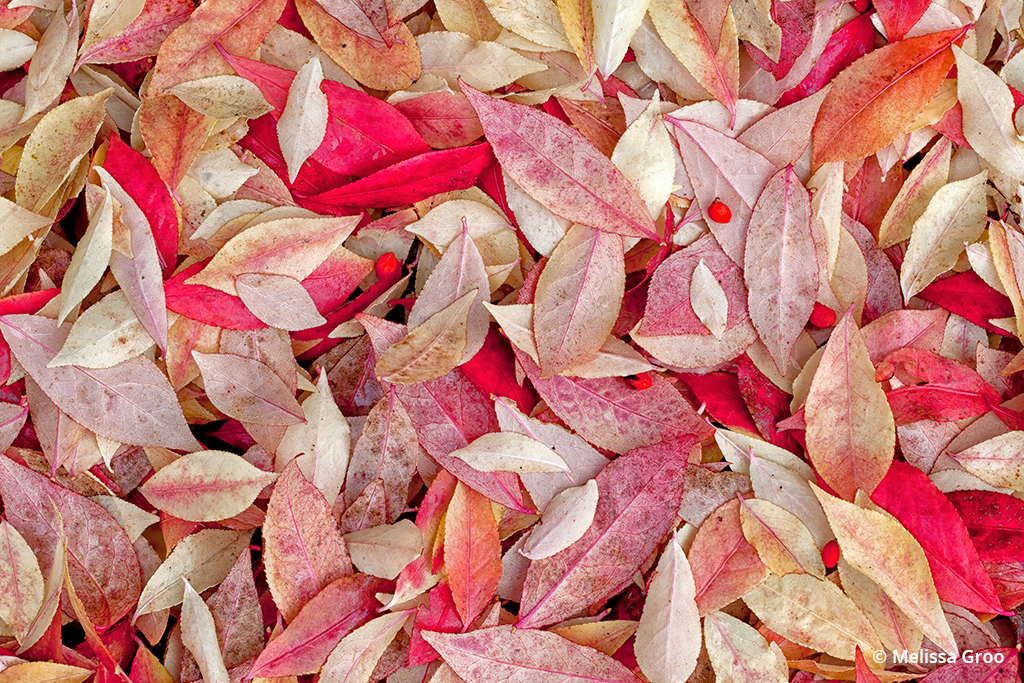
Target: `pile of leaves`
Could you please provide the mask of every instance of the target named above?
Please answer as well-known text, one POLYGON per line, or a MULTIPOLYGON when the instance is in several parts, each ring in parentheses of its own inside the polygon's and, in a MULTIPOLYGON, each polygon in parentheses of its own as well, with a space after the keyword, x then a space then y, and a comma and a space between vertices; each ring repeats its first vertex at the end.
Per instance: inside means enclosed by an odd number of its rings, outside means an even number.
POLYGON ((1024 236, 1020 228, 1024 174, 1024 41, 1021 2, 960 0, 442 0, 0 0, 0 683, 35 681, 415 683, 942 681, 1017 681, 1024 620, 1024 236))

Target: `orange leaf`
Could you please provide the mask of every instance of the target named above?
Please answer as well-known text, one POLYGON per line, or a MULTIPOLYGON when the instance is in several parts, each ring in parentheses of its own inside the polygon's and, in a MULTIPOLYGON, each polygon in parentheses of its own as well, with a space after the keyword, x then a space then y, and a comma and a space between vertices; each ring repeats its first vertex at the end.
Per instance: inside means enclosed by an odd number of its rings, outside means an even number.
POLYGON ((501 549, 497 526, 492 510, 490 500, 460 482, 456 487, 446 515, 444 543, 445 565, 456 608, 463 624, 471 624, 491 600, 501 577, 501 549))

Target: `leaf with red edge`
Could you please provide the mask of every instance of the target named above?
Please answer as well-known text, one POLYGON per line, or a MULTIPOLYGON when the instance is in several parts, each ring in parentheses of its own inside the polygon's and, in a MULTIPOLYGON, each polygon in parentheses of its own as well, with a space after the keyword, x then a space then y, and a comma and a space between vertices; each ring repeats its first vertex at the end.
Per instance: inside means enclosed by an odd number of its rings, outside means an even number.
POLYGON ((882 360, 876 368, 876 381, 883 381, 895 375, 906 386, 887 392, 886 396, 898 425, 921 420, 930 420, 946 422, 982 414, 1001 402, 1000 396, 977 372, 955 361, 924 349, 904 348, 891 353, 882 360))
POLYGON ((593 523, 581 538, 563 551, 531 563, 524 584, 517 628, 537 628, 557 622, 593 605, 598 605, 619 592, 632 580, 633 574, 654 550, 671 528, 680 504, 689 451, 695 442, 692 436, 633 450, 610 463, 596 477, 599 499, 593 523))
POLYGON ((486 143, 461 148, 428 152, 394 164, 350 184, 314 195, 301 196, 306 206, 333 214, 355 208, 393 207, 417 202, 440 193, 465 189, 473 185, 482 171, 489 165, 492 159, 490 146, 486 143))
POLYGON ((782 39, 779 60, 773 60, 766 54, 748 42, 746 46, 747 52, 759 67, 772 73, 776 80, 782 80, 793 67, 796 60, 806 49, 812 36, 815 8, 813 0, 791 0, 773 2, 772 17, 781 29, 782 39))
POLYGON ((68 571, 90 621, 99 628, 108 628, 134 609, 141 593, 141 574, 134 548, 121 526, 99 505, 49 480, 6 456, 0 458, 0 497, 4 503, 6 519, 22 536, 36 554, 44 576, 48 573, 62 535, 66 537, 68 571))
POLYGON ((578 132, 542 111, 494 98, 463 84, 462 89, 479 116, 487 139, 503 169, 522 189, 553 212, 565 218, 605 231, 625 236, 658 238, 656 229, 646 205, 622 174, 596 147, 578 132))
POLYGON ((739 390, 758 430, 769 442, 792 452, 799 452, 799 446, 792 435, 778 426, 780 422, 791 416, 790 405, 791 397, 762 373, 746 354, 736 360, 739 390))
POLYGON ((945 494, 960 515, 982 562, 996 562, 1003 563, 1024 561, 1024 501, 1009 495, 992 491, 969 490, 965 491, 955 491, 945 494))
POLYGON ((740 386, 736 375, 725 372, 714 372, 705 374, 682 374, 676 375, 685 382, 704 406, 710 416, 716 421, 731 429, 741 431, 751 435, 757 435, 759 431, 740 392, 740 386))
POLYGON ((926 555, 939 598, 977 612, 999 613, 1001 607, 990 578, 985 571, 968 531, 953 505, 922 471, 907 463, 896 461, 891 464, 888 472, 871 495, 872 500, 898 519, 921 545, 926 555))
POLYGON ((341 534, 331 513, 330 505, 319 490, 304 477, 297 463, 294 461, 287 466, 274 487, 263 528, 265 570, 267 582, 276 605, 287 622, 293 620, 302 608, 332 581, 352 573, 353 569, 341 534))
POLYGON ((639 679, 627 668, 607 655, 592 648, 577 644, 551 632, 508 626, 497 626, 463 634, 450 634, 435 632, 424 632, 424 639, 437 650, 445 661, 462 679, 480 683, 639 683, 639 679))
POLYGON ((876 33, 871 21, 871 14, 866 13, 855 17, 830 36, 822 54, 816 61, 810 72, 799 85, 785 93, 780 99, 776 106, 782 107, 802 99, 818 91, 840 72, 859 58, 875 48, 874 40, 876 33))
POLYGON ((968 29, 964 28, 923 35, 880 48, 859 59, 836 78, 820 109, 813 133, 813 163, 818 164, 833 161, 860 159, 879 150, 907 131, 935 94, 955 60, 950 45, 962 40, 968 29))
POLYGON ((147 56, 156 55, 159 47, 176 28, 187 21, 196 6, 191 0, 147 0, 136 18, 125 29, 114 35, 87 46, 81 51, 75 70, 79 69, 83 64, 106 64, 131 62, 147 56))
POLYGON ((373 617, 380 604, 374 595, 387 589, 387 582, 364 574, 355 574, 340 578, 329 584, 304 606, 280 636, 270 642, 253 664, 249 676, 267 678, 299 675, 317 672, 327 659, 331 651, 345 635, 373 617))
POLYGON ((445 567, 454 602, 462 624, 472 624, 493 597, 502 573, 500 540, 490 501, 475 491, 460 483, 456 488, 445 517, 444 555, 445 567))

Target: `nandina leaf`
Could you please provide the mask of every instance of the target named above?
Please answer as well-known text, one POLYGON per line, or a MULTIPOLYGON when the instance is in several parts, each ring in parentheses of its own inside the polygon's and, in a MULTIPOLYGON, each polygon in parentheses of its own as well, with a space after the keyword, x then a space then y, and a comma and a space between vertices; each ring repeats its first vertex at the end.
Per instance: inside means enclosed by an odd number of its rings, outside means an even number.
POLYGON ((57 545, 67 539, 67 569, 90 620, 99 628, 108 628, 132 610, 141 593, 141 574, 134 548, 120 525, 99 505, 48 480, 41 475, 3 455, 0 459, 0 497, 4 504, 6 521, 18 531, 36 554, 43 572, 48 573, 54 560, 57 545), (102 544, 96 543, 98 537, 104 539, 102 544))
POLYGON ((807 449, 812 463, 824 481, 844 498, 851 501, 859 488, 870 494, 885 475, 893 459, 895 442, 895 427, 893 414, 882 389, 878 384, 860 332, 852 320, 852 307, 837 325, 827 345, 811 384, 805 409, 807 449))
POLYGON ((262 678, 298 675, 317 672, 327 659, 331 651, 346 634, 370 619, 379 605, 374 594, 385 589, 386 582, 363 574, 355 574, 337 579, 325 587, 301 609, 282 634, 267 646, 253 664, 250 675, 262 678))
POLYGON ((504 171, 523 189, 553 212, 565 218, 602 230, 626 236, 657 238, 656 230, 645 204, 613 164, 580 134, 547 114, 527 107, 494 99, 464 84, 463 90, 481 119, 487 139, 504 171))
POLYGON ((165 375, 148 359, 137 357, 107 369, 85 369, 73 366, 51 368, 45 367, 63 345, 69 331, 69 326, 58 326, 55 321, 45 317, 19 314, 0 317, 3 334, 19 362, 57 406, 75 420, 98 434, 119 442, 143 445, 155 445, 192 451, 202 449, 189 430, 174 393, 165 375))
POLYGON ((893 462, 886 476, 871 495, 872 499, 900 521, 916 538, 927 556, 933 579, 940 598, 978 612, 999 613, 1001 608, 990 578, 984 569, 966 528, 953 506, 925 474, 912 465, 899 461, 893 462), (906 495, 912 490, 913 497, 906 495))
POLYGON ((966 491, 955 491, 944 494, 960 515, 981 560, 985 562, 1016 562, 1024 560, 1024 501, 999 492, 970 490, 966 491))
POLYGON ((152 163, 141 154, 124 143, 118 136, 111 134, 103 166, 136 203, 146 216, 155 241, 162 271, 167 275, 176 266, 178 242, 178 220, 171 197, 152 163))
POLYGON ((586 682, 613 683, 636 683, 639 679, 624 666, 610 657, 591 648, 579 645, 550 632, 509 626, 497 626, 463 634, 449 634, 438 632, 424 632, 424 638, 460 676, 482 683, 580 683, 586 682))
POLYGON ((682 494, 682 484, 689 448, 694 442, 691 436, 674 441, 633 450, 615 460, 601 471, 596 478, 599 492, 598 506, 593 523, 581 539, 562 552, 531 563, 524 585, 518 628, 534 628, 555 623, 591 605, 599 604, 626 587, 632 575, 670 528, 682 494))
POLYGON ((813 132, 813 160, 817 164, 833 161, 858 159, 874 153, 907 131, 935 93, 955 60, 950 45, 963 39, 967 29, 951 29, 904 40, 878 49, 860 58, 838 76, 823 103, 813 132))
POLYGON ((429 152, 401 161, 350 184, 314 195, 306 195, 302 197, 307 206, 320 208, 331 213, 354 207, 391 207, 414 203, 440 193, 465 189, 473 185, 482 171, 491 163, 491 147, 485 143, 467 147, 429 152))
POLYGON ((944 422, 986 413, 992 405, 1002 402, 997 392, 973 370, 955 361, 924 349, 904 348, 887 355, 877 367, 876 378, 880 381, 887 379, 897 373, 907 386, 887 392, 886 397, 898 424, 906 424, 917 420, 928 419, 944 422))
POLYGON ((267 509, 267 516, 263 526, 264 558, 267 581, 276 604, 287 621, 291 622, 305 605, 331 582, 353 572, 344 543, 331 512, 330 506, 318 489, 304 477, 297 463, 293 462, 287 466, 276 484, 267 509))
POLYGON ((745 538, 740 520, 738 500, 732 499, 710 514, 698 531, 691 546, 689 557, 695 584, 695 600, 701 615, 707 615, 721 608, 759 585, 769 575, 769 570, 760 559, 756 550, 745 538))
POLYGON ((490 601, 501 577, 501 550, 497 524, 492 513, 490 501, 460 482, 456 487, 445 517, 444 556, 445 567, 454 602, 462 624, 472 624, 490 601))

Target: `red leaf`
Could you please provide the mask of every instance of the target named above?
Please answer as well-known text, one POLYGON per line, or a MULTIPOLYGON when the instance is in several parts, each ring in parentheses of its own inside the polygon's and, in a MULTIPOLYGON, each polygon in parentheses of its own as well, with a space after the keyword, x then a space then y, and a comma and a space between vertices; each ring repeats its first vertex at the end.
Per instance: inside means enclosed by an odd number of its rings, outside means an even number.
POLYGON ((978 612, 999 613, 1001 607, 991 580, 985 571, 968 531, 953 505, 922 471, 907 463, 896 461, 891 464, 888 472, 871 495, 872 500, 897 518, 921 545, 927 557, 939 598, 978 612))
POLYGON ((930 4, 929 0, 873 0, 873 4, 885 29, 886 35, 890 43, 902 40, 907 33, 918 21, 927 9, 930 4))
POLYGON ((209 261, 208 259, 188 267, 164 283, 166 303, 169 310, 206 324, 229 329, 241 330, 262 329, 268 327, 250 312, 240 298, 203 285, 187 284, 184 281, 201 271, 209 261))
POLYGON ((696 591, 696 601, 701 615, 707 615, 723 607, 754 588, 768 576, 768 570, 762 562, 753 546, 746 540, 741 526, 739 501, 735 499, 724 504, 711 514, 698 530, 689 553, 696 591))
POLYGON ((490 500, 461 484, 456 489, 448 508, 445 519, 444 556, 445 567, 454 602, 462 623, 468 625, 473 623, 493 597, 502 573, 500 539, 490 500))
POLYGON ((654 550, 672 527, 681 500, 683 483, 690 449, 695 442, 693 436, 633 450, 610 463, 596 477, 599 500, 593 523, 585 534, 568 548, 552 556, 531 562, 524 584, 517 628, 536 628, 555 623, 593 605, 599 605, 625 588, 632 579, 633 574, 654 550))
POLYGON ((788 1, 776 0, 772 5, 772 17, 782 30, 782 37, 780 57, 776 63, 766 54, 749 43, 746 44, 747 53, 759 67, 772 73, 776 80, 782 80, 792 68, 796 60, 806 49, 812 34, 814 23, 815 3, 811 0, 788 1))
POLYGON ((890 353, 876 368, 876 381, 884 381, 895 375, 905 384, 912 384, 886 393, 897 425, 901 425, 920 420, 951 421, 982 414, 988 411, 991 405, 1001 403, 1000 395, 973 370, 952 360, 923 349, 906 348, 890 353))
POLYGON ((999 492, 970 490, 949 492, 945 495, 961 516, 981 560, 985 562, 1018 562, 1024 560, 1024 502, 1014 497, 999 492))
POLYGON ((752 435, 757 435, 759 431, 741 395, 739 382, 736 375, 725 372, 714 372, 705 374, 678 374, 677 376, 688 385, 713 419, 731 429, 742 431, 752 435))
POLYGON ((422 631, 428 631, 450 633, 457 633, 463 630, 463 625, 460 620, 447 582, 443 581, 429 592, 429 600, 426 607, 418 610, 413 625, 409 654, 409 662, 412 667, 426 664, 439 658, 437 651, 423 640, 422 631))
POLYGON ((972 269, 934 282, 920 292, 916 296, 964 317, 991 332, 1005 334, 1010 331, 1001 329, 990 323, 991 319, 1010 317, 1014 315, 1013 308, 1009 298, 995 290, 983 281, 972 269))
POLYGON ((307 206, 338 215, 347 215, 339 212, 357 208, 393 207, 417 202, 440 193, 472 187, 480 174, 490 163, 492 158, 490 146, 484 143, 468 147, 430 152, 394 164, 350 184, 311 196, 301 196, 307 206))

